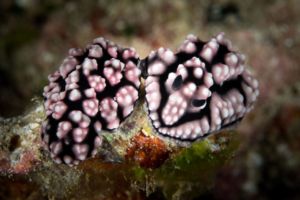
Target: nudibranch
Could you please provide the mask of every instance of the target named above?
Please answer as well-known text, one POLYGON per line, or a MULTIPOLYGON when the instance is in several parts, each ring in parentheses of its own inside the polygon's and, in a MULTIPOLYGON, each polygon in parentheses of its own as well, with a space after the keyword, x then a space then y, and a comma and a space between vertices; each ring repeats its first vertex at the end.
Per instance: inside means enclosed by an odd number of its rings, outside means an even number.
POLYGON ((96 149, 102 144, 103 139, 100 133, 103 130, 113 130, 119 127, 120 123, 130 115, 139 96, 138 90, 140 86, 140 71, 137 66, 139 60, 138 55, 133 48, 123 48, 109 41, 102 38, 97 38, 84 49, 76 48, 69 50, 68 55, 64 60, 58 70, 48 77, 49 83, 44 89, 43 95, 45 99, 46 119, 42 126, 42 138, 55 162, 71 165, 77 164, 81 161, 97 153, 96 149))
POLYGON ((207 42, 203 42, 193 35, 189 35, 175 54, 169 49, 161 48, 151 54, 141 62, 144 69, 145 82, 146 100, 149 116, 153 126, 160 135, 169 137, 179 141, 193 141, 204 137, 240 121, 251 109, 259 93, 258 86, 258 82, 245 67, 245 56, 233 50, 232 46, 230 41, 224 37, 224 33, 220 33, 207 42))
POLYGON ((140 95, 139 91, 141 83, 141 77, 145 78, 145 99, 150 121, 158 134, 179 141, 194 141, 237 123, 251 110, 259 94, 258 82, 245 67, 245 56, 233 49, 229 40, 225 38, 222 32, 207 42, 204 42, 190 34, 175 53, 168 49, 162 48, 152 52, 145 59, 140 60, 134 48, 123 48, 103 38, 97 38, 84 49, 71 49, 59 69, 48 77, 49 83, 44 89, 43 95, 45 99, 46 120, 42 123, 42 139, 55 162, 76 165, 81 161, 96 154, 103 141, 102 131, 112 131, 120 127, 121 123, 130 116, 140 95))

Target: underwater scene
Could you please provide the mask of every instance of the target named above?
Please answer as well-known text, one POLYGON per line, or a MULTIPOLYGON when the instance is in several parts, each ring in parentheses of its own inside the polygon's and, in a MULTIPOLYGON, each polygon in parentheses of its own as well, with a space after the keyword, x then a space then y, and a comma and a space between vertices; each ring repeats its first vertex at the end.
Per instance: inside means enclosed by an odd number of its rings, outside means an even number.
POLYGON ((153 1, 129 0, 118 1, 100 0, 90 1, 36 0, 5 0, 0 3, 0 199, 9 200, 71 199, 76 200, 194 200, 207 199, 211 200, 246 199, 300 199, 300 56, 300 3, 296 0, 265 0, 261 1, 247 0, 191 0, 185 1, 175 0, 153 1))

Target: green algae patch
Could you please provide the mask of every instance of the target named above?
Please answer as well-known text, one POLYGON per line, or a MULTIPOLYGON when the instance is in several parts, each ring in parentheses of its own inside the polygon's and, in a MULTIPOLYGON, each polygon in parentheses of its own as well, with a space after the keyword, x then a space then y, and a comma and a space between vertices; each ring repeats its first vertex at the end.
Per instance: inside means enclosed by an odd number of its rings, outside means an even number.
POLYGON ((211 170, 219 167, 223 165, 228 159, 232 157, 234 151, 238 146, 238 141, 234 138, 236 134, 234 133, 227 132, 228 136, 224 135, 220 137, 225 137, 223 143, 218 143, 221 139, 219 138, 213 141, 208 138, 198 142, 194 144, 190 147, 182 150, 178 155, 174 155, 174 158, 165 163, 161 168, 156 170, 157 177, 161 177, 162 179, 166 179, 171 178, 172 180, 189 179, 189 180, 193 179, 198 180, 198 176, 202 177, 204 173, 205 174, 211 170), (173 178, 173 173, 175 175, 173 178))
POLYGON ((194 144, 189 148, 183 149, 179 154, 174 156, 174 158, 165 163, 162 167, 154 171, 154 176, 156 181, 162 189, 162 191, 167 198, 168 199, 176 199, 178 198, 191 199, 204 192, 213 186, 216 174, 233 155, 240 143, 236 132, 227 132, 226 133, 216 136, 212 139, 208 138, 194 144))
POLYGON ((140 167, 138 166, 134 167, 133 166, 132 170, 134 178, 135 180, 140 182, 145 180, 145 176, 146 176, 148 170, 140 167))

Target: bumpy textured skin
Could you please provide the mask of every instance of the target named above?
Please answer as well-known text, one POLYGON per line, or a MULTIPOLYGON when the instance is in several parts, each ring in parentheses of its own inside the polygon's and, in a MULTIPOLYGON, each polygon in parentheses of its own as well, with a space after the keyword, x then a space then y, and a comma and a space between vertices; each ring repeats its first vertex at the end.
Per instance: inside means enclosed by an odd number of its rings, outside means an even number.
POLYGON ((146 71, 146 79, 145 84, 146 96, 146 100, 150 118, 154 127, 157 131, 161 135, 184 141, 192 141, 203 137, 211 133, 231 125, 241 120, 246 113, 250 111, 259 93, 258 88, 258 83, 244 66, 244 55, 232 50, 230 41, 224 38, 224 34, 221 33, 207 42, 203 42, 194 36, 190 34, 175 54, 171 50, 162 48, 155 52, 153 52, 143 61, 143 65, 146 71))
POLYGON ((138 56, 133 48, 122 48, 113 43, 102 38, 97 38, 84 49, 69 49, 69 55, 65 59, 58 70, 48 77, 49 83, 44 89, 45 106, 47 118, 42 125, 42 138, 52 157, 58 163, 64 163, 70 165, 78 164, 78 162, 96 154, 96 150, 102 143, 101 130, 112 130, 118 128, 121 122, 130 115, 138 98, 138 90, 140 86, 140 71, 137 67, 138 60, 138 56))

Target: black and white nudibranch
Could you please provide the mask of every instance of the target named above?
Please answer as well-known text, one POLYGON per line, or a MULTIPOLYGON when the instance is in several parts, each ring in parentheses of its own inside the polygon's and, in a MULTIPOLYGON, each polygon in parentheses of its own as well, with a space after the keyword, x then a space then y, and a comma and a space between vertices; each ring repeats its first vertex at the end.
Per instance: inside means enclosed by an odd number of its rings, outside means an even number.
POLYGON ((146 59, 142 61, 146 72, 145 88, 146 92, 146 99, 149 116, 154 127, 159 134, 178 140, 185 141, 193 141, 229 126, 241 120, 251 109, 259 93, 258 88, 258 82, 245 67, 245 56, 233 50, 230 41, 225 38, 222 32, 207 42, 203 42, 193 35, 189 35, 175 54, 169 49, 161 48, 157 51, 150 54, 146 59))
POLYGON ((70 165, 78 164, 78 162, 96 154, 96 150, 102 143, 101 130, 112 130, 118 128, 121 122, 125 120, 132 112, 139 95, 138 90, 140 86, 140 70, 136 67, 139 60, 136 51, 132 48, 123 48, 109 41, 102 38, 97 38, 84 49, 70 49, 68 55, 63 62, 57 71, 48 77, 50 83, 44 88, 45 108, 47 117, 42 126, 42 139, 50 152, 53 159, 58 163, 64 163, 70 165))

